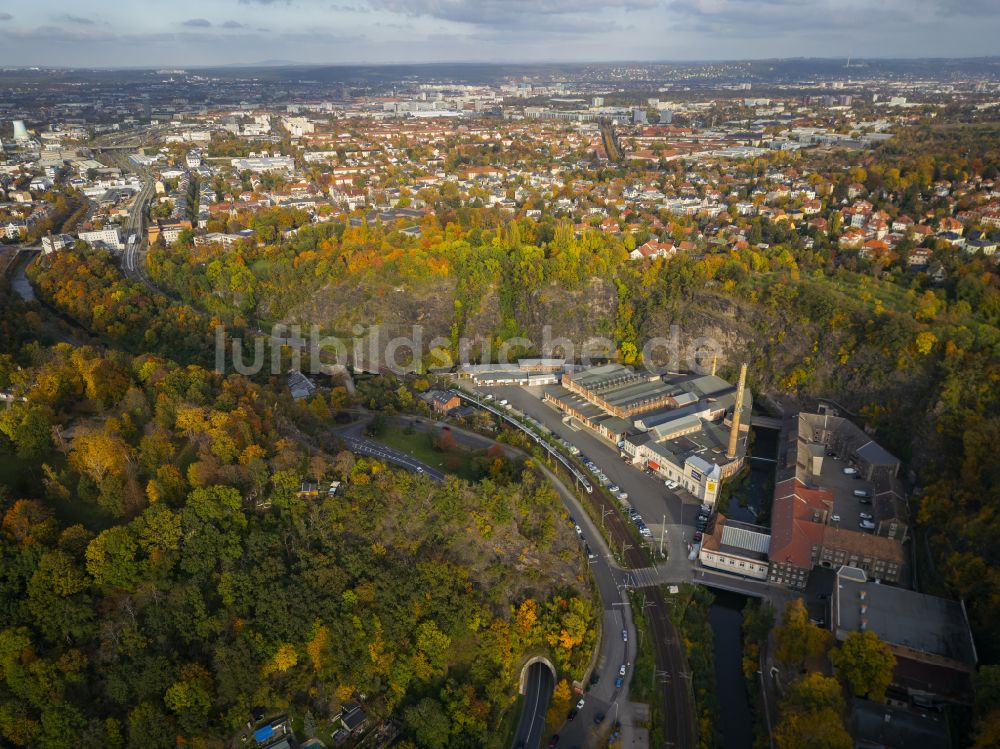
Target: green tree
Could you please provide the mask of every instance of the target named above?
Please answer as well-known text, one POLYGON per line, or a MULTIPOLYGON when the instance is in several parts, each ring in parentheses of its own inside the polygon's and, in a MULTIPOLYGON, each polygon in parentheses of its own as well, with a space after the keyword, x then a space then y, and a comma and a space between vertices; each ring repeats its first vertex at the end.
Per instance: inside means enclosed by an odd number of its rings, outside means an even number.
POLYGON ((98 585, 120 588, 126 590, 133 590, 139 581, 139 567, 136 557, 138 545, 128 527, 115 526, 100 533, 88 546, 86 552, 86 567, 98 585))
POLYGON ((859 697, 867 697, 875 701, 883 701, 887 687, 891 682, 896 660, 888 645, 880 639, 876 633, 871 630, 850 633, 840 647, 831 653, 831 661, 835 667, 838 675, 850 692, 859 697))
POLYGON ((839 714, 829 707, 822 710, 802 713, 791 710, 784 710, 774 733, 775 746, 779 749, 851 749, 853 743, 839 714))
POLYGON ((16 402, 8 407, 0 410, 0 431, 8 437, 14 445, 20 458, 31 460, 40 459, 52 445, 51 428, 51 414, 47 408, 32 403, 16 402))
POLYGON ((782 704, 782 708, 802 713, 830 709, 838 713, 842 712, 844 708, 844 702, 842 686, 835 678, 825 676, 817 672, 809 672, 792 683, 782 704))
POLYGON ((429 749, 441 749, 449 745, 451 723, 439 701, 430 697, 425 697, 415 705, 408 708, 404 711, 404 722, 411 735, 415 738, 419 746, 429 749))
POLYGON ((821 656, 829 643, 830 633, 810 622, 807 610, 801 598, 796 598, 788 603, 782 617, 782 624, 775 630, 776 654, 779 660, 790 666, 802 666, 807 659, 821 656))

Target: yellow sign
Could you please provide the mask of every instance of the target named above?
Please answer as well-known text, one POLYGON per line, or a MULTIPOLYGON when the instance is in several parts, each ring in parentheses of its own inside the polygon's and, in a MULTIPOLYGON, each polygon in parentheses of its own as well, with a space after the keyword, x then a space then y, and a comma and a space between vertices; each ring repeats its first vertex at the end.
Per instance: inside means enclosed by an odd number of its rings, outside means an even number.
POLYGON ((716 482, 712 481, 708 481, 707 484, 706 493, 711 493, 715 492, 716 488, 716 482))

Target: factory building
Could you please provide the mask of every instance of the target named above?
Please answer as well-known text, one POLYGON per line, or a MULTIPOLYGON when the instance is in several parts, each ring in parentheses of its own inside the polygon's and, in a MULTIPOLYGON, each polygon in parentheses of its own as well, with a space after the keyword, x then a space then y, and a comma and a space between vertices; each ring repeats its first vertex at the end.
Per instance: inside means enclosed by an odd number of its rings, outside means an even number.
POLYGON ((697 498, 710 505, 715 504, 722 481, 738 472, 745 458, 752 399, 745 387, 746 367, 741 370, 740 383, 736 386, 715 375, 640 373, 623 365, 609 364, 563 375, 561 384, 545 389, 543 399, 614 444, 637 466, 651 469, 664 479, 674 481, 697 498))

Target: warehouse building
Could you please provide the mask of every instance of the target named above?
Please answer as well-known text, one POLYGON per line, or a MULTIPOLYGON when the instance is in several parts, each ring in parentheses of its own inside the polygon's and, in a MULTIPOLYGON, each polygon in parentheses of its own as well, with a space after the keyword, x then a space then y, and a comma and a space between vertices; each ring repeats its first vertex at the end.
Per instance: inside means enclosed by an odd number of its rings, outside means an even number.
POLYGON ((610 364, 563 374, 560 384, 546 388, 542 399, 614 444, 636 465, 652 470, 665 479, 675 481, 684 489, 707 504, 714 505, 722 482, 739 471, 745 458, 752 403, 751 393, 745 388, 746 366, 742 367, 739 385, 735 386, 715 375, 638 373, 628 366, 610 364))

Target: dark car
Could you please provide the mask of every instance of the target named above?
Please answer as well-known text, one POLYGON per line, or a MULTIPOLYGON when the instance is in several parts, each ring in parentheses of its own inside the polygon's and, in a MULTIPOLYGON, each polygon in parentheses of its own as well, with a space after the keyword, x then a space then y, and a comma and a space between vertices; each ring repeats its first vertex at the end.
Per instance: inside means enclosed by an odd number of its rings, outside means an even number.
POLYGON ((623 685, 624 681, 623 677, 620 677, 620 676, 616 678, 615 683, 615 687, 616 689, 620 689, 623 685))
POLYGON ((557 746, 560 738, 558 734, 553 734, 550 738, 548 743, 548 747, 552 748, 557 746))
POLYGON ((596 724, 600 724, 604 721, 605 717, 604 713, 597 713, 594 718, 594 723, 596 724))
POLYGON ((577 716, 578 715, 578 711, 576 708, 572 708, 569 712, 567 718, 569 721, 573 721, 577 716))

